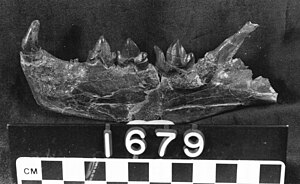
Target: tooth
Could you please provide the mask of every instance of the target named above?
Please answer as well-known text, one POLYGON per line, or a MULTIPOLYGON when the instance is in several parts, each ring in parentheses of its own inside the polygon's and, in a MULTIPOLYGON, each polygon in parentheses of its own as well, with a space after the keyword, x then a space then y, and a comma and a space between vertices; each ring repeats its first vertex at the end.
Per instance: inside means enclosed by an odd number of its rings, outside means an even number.
POLYGON ((165 58, 164 54, 159 47, 155 45, 154 48, 154 49, 156 56, 156 61, 155 66, 160 70, 164 72, 168 72, 167 71, 164 66, 165 66, 165 58))
POLYGON ((125 58, 129 58, 127 59, 136 57, 140 54, 140 50, 134 41, 132 41, 129 37, 126 41, 126 42, 121 52, 121 55, 125 58))
POLYGON ((99 57, 104 65, 109 65, 109 66, 113 64, 114 63, 115 53, 112 53, 111 50, 109 43, 108 43, 104 37, 105 36, 100 36, 100 37, 94 47, 94 48, 88 58, 88 60, 98 59, 96 58, 99 57))
POLYGON ((128 38, 121 51, 118 51, 118 63, 121 65, 126 65, 129 61, 130 60, 134 60, 134 58, 139 56, 140 52, 140 50, 134 41, 133 41, 129 38, 128 38))
POLYGON ((94 59, 98 56, 105 55, 110 55, 110 46, 106 40, 105 40, 104 36, 100 36, 100 37, 95 45, 89 58, 90 59, 94 59))
POLYGON ((158 46, 154 46, 154 50, 156 55, 156 61, 155 65, 161 72, 166 73, 170 72, 171 71, 175 69, 165 61, 165 57, 163 52, 162 51, 158 46))
POLYGON ((143 63, 148 61, 147 57, 147 53, 145 52, 141 52, 138 56, 134 58, 134 63, 139 64, 143 63))
POLYGON ((28 52, 36 52, 41 48, 38 45, 38 36, 40 24, 38 20, 34 20, 31 24, 29 28, 25 37, 23 38, 22 43, 22 47, 23 51, 28 52))
POLYGON ((97 52, 100 52, 101 51, 105 53, 110 53, 111 49, 110 50, 110 46, 102 34, 98 40, 95 46, 95 49, 93 49, 97 52))
POLYGON ((190 54, 187 54, 184 60, 185 65, 186 69, 191 68, 192 68, 195 63, 195 58, 193 53, 188 53, 190 54))
POLYGON ((216 62, 219 64, 223 64, 231 60, 234 55, 235 55, 237 51, 240 47, 246 37, 258 27, 258 24, 254 24, 250 22, 247 22, 239 31, 230 37, 225 40, 220 46, 213 51, 212 52, 215 57, 216 57, 216 62))
POLYGON ((184 59, 186 56, 186 52, 182 45, 180 43, 178 39, 177 41, 170 46, 167 51, 167 62, 173 65, 173 66, 180 67, 180 68, 184 67, 187 63, 185 63, 184 59))
POLYGON ((136 64, 137 68, 141 70, 145 70, 147 67, 149 63, 148 62, 147 53, 145 52, 141 52, 138 56, 134 58, 134 63, 136 64))

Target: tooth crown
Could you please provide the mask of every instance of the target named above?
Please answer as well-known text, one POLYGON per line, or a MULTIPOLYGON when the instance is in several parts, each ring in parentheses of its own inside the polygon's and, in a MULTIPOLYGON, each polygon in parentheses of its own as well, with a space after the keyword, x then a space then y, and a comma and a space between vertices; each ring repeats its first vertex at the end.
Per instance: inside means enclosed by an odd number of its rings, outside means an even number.
POLYGON ((270 102, 276 102, 277 94, 273 89, 267 79, 260 77, 252 80, 252 73, 240 59, 232 58, 245 39, 259 25, 248 22, 235 34, 227 39, 216 49, 207 53, 196 62, 193 53, 188 54, 178 40, 170 45, 165 56, 163 52, 158 46, 154 47, 156 58, 155 66, 149 63, 147 57, 147 53, 141 51, 131 39, 127 39, 122 49, 113 53, 109 44, 102 35, 95 45, 94 49, 90 51, 86 62, 78 62, 78 60, 64 61, 56 58, 39 47, 38 42, 39 21, 33 21, 22 43, 21 65, 37 103, 45 108, 62 113, 101 120, 123 122, 136 119, 166 119, 176 122, 188 122, 196 120, 228 110, 240 105, 250 105, 261 101, 270 102))

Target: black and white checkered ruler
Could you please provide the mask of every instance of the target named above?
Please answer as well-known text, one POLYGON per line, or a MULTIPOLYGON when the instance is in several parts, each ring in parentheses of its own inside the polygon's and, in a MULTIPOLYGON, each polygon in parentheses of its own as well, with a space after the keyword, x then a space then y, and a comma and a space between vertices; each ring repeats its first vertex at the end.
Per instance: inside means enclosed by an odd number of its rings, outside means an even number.
POLYGON ((120 159, 112 158, 108 159, 96 158, 55 158, 21 157, 16 161, 18 184, 159 184, 207 184, 224 183, 253 184, 269 183, 268 184, 284 184, 285 167, 284 163, 279 161, 265 161, 243 160, 198 160, 176 159, 120 159))

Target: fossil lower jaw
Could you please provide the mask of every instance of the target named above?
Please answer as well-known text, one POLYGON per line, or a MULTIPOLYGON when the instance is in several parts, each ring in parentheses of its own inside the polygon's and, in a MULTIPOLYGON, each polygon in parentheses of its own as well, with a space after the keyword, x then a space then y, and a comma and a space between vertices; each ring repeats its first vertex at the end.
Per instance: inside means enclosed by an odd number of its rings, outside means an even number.
POLYGON ((78 62, 77 60, 65 61, 56 58, 38 46, 39 21, 33 21, 22 43, 22 50, 20 54, 22 67, 35 99, 39 105, 56 112, 107 121, 125 122, 136 119, 150 120, 155 119, 166 119, 176 122, 189 122, 242 106, 254 104, 262 102, 267 103, 276 103, 277 95, 266 78, 258 77, 252 81, 252 72, 245 66, 241 60, 232 58, 247 36, 256 29, 257 25, 250 22, 246 23, 244 27, 235 34, 227 39, 216 49, 207 53, 204 58, 199 59, 196 63, 192 53, 187 54, 179 41, 172 44, 168 50, 165 57, 163 52, 155 45, 156 59, 156 65, 148 64, 147 54, 140 51, 134 42, 128 38, 122 50, 115 53, 111 51, 110 46, 102 35, 90 53, 86 62, 78 62))

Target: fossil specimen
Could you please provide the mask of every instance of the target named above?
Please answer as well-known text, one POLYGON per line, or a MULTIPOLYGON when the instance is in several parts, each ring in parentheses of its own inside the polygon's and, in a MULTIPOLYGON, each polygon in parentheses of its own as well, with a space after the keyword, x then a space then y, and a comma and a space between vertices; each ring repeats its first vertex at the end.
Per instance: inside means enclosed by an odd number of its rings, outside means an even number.
POLYGON ((205 54, 205 56, 196 62, 193 53, 187 54, 185 50, 179 41, 173 42, 166 53, 166 57, 159 47, 155 46, 156 59, 155 66, 149 63, 145 52, 141 52, 137 46, 131 39, 127 39, 122 50, 113 53, 108 43, 102 35, 89 55, 86 62, 81 62, 77 60, 65 61, 58 59, 39 47, 38 43, 39 21, 32 22, 26 35, 22 42, 22 49, 20 53, 21 65, 36 101, 40 105, 48 109, 61 113, 101 120, 109 121, 126 122, 137 119, 147 120, 156 119, 164 119, 173 121, 177 123, 184 122, 189 122, 242 106, 263 102, 272 103, 276 102, 277 94, 273 89, 267 79, 260 77, 252 80, 252 73, 240 59, 232 58, 247 36, 259 26, 248 21, 236 34, 227 39, 216 49, 205 54))

